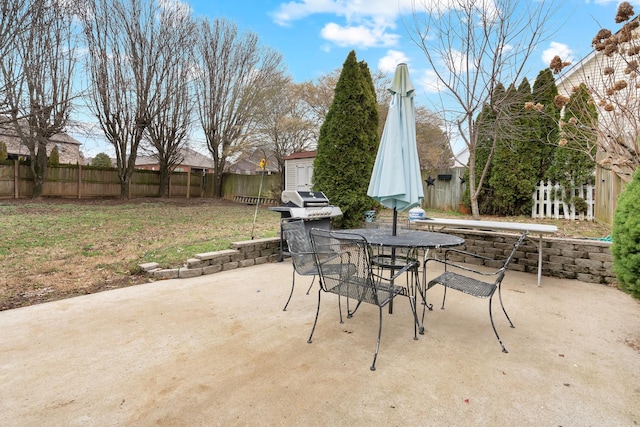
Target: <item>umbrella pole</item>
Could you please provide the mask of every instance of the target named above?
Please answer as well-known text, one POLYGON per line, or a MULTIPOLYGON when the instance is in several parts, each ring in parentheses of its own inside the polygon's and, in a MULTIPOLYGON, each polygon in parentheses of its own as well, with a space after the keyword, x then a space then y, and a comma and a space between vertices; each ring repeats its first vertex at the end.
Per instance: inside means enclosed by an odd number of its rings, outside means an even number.
MULTIPOLYGON (((395 236, 397 235, 397 210, 394 206, 393 212, 392 231, 392 235, 395 236)), ((395 263, 395 247, 392 247, 391 251, 391 264, 394 265, 395 263)), ((389 304, 389 313, 392 314, 393 308, 393 300, 391 300, 389 304)), ((393 269, 392 267, 391 274, 392 276, 393 274, 393 269)), ((393 285, 394 280, 391 280, 391 284, 393 285)))
POLYGON ((397 235, 397 210, 394 206, 393 214, 392 231, 392 235, 395 236, 397 235))

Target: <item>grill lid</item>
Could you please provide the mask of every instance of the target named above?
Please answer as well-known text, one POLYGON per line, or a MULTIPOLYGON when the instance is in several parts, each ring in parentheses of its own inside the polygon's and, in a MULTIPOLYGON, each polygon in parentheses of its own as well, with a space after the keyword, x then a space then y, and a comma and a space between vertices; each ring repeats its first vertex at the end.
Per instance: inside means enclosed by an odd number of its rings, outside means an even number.
POLYGON ((281 195, 282 203, 288 206, 307 207, 320 207, 329 206, 329 200, 323 192, 284 190, 281 195))

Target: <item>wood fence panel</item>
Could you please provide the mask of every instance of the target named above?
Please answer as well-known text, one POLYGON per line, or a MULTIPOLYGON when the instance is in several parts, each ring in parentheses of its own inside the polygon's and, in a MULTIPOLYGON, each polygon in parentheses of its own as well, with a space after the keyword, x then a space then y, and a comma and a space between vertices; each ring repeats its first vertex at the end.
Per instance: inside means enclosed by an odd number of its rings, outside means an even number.
POLYGON ((264 177, 256 175, 225 174, 223 181, 223 190, 222 194, 223 198, 232 200, 234 196, 257 196, 260 190, 261 178, 262 180, 262 188, 260 196, 264 198, 275 198, 275 194, 279 188, 280 184, 280 173, 273 173, 271 174, 265 174, 264 177))
POLYGON ((13 160, 12 162, 7 161, 0 164, 0 198, 5 198, 14 197, 15 191, 15 168, 13 160))
POLYGON ((597 165, 595 174, 596 178, 596 201, 595 218, 598 221, 612 226, 618 197, 624 189, 626 182, 622 179, 614 172, 597 165))
POLYGON ((465 168, 459 168, 428 170, 422 171, 423 185, 424 193, 425 197, 422 206, 425 209, 432 209, 446 211, 458 211, 466 187, 466 183, 462 179, 464 175, 465 168))
POLYGON ((157 196, 159 193, 160 173, 156 171, 142 170, 135 170, 131 177, 130 182, 129 193, 131 198, 144 197, 150 197, 157 196))
POLYGON ((47 178, 43 186, 43 196, 54 197, 59 197, 70 198, 77 197, 78 191, 78 178, 79 166, 61 165, 57 167, 49 167, 47 171, 47 178))
POLYGON ((82 198, 115 197, 120 197, 120 183, 117 170, 113 168, 102 168, 85 166, 82 168, 81 181, 81 192, 82 198))
POLYGON ((189 196, 192 197, 199 198, 204 197, 205 173, 203 172, 201 173, 191 173, 190 178, 190 184, 189 186, 190 192, 189 196))

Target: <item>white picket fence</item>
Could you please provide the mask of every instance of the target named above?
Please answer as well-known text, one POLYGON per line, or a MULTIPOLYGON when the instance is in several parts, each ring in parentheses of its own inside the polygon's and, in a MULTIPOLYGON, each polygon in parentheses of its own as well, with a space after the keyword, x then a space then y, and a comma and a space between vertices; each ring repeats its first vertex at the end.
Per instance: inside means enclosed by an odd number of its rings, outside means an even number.
POLYGON ((594 221, 595 186, 591 185, 582 185, 574 187, 573 192, 573 197, 581 197, 586 201, 588 208, 586 214, 582 213, 576 214, 573 203, 569 204, 565 203, 565 199, 563 187, 558 184, 553 184, 549 181, 546 185, 542 180, 534 192, 533 197, 532 218, 552 218, 559 219, 561 218, 575 220, 577 219, 594 221))

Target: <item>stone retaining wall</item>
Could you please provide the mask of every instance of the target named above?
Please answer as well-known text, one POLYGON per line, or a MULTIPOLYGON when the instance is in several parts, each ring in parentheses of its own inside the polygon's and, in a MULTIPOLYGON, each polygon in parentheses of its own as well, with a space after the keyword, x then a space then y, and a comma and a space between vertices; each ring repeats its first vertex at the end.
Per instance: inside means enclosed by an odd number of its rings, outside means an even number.
MULTIPOLYGON (((612 267, 613 261, 610 251, 610 242, 585 239, 569 239, 547 237, 543 238, 543 275, 578 280, 591 283, 612 284, 616 282, 612 267)), ((236 242, 232 243, 229 249, 195 255, 186 261, 184 267, 172 269, 161 269, 157 263, 140 264, 141 269, 156 278, 163 279, 192 277, 264 263, 277 261, 279 257, 279 237, 236 242)), ((470 230, 450 230, 445 232, 457 235, 465 239, 465 245, 460 248, 469 252, 502 258, 509 254, 517 234, 470 230)), ((510 265, 510 269, 537 274, 538 252, 538 236, 533 236, 522 244, 510 265)), ((457 261, 477 263, 478 260, 458 258, 457 261)))
POLYGON ((166 269, 160 268, 158 263, 151 263, 141 264, 139 268, 158 279, 166 279, 196 277, 205 274, 211 274, 222 271, 275 261, 279 258, 280 244, 280 237, 252 240, 231 243, 231 249, 197 254, 187 260, 182 268, 166 269))
MULTIPOLYGON (((578 280, 591 283, 612 284, 617 283, 613 271, 613 260, 610 250, 611 242, 586 239, 572 239, 548 237, 543 237, 543 258, 542 275, 578 280)), ((465 245, 461 249, 474 253, 501 258, 508 256, 517 237, 515 234, 484 231, 466 230, 449 230, 445 232, 457 235, 465 239, 465 245)), ((533 235, 519 247, 509 268, 515 270, 537 274, 539 236, 533 235)), ((458 257, 456 261, 478 263, 472 258, 466 258, 458 257)))

